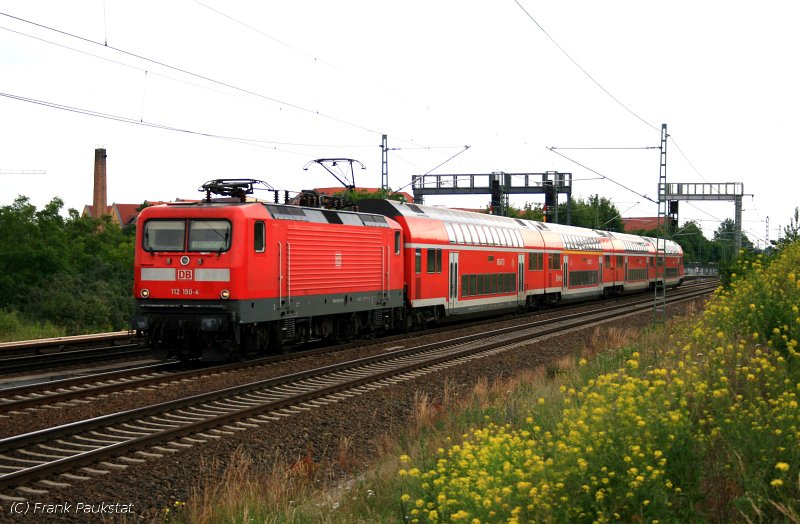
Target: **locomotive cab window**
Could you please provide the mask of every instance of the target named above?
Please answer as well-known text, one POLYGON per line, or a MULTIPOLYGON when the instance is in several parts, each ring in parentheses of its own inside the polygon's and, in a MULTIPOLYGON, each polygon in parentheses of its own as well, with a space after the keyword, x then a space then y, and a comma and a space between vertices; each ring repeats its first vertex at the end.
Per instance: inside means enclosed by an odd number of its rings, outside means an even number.
POLYGON ((150 220, 145 223, 142 237, 143 247, 146 251, 183 251, 185 238, 185 221, 181 220, 150 220))
POLYGON ((226 251, 230 248, 231 232, 231 226, 229 222, 225 220, 189 220, 189 227, 188 251, 198 251, 219 252, 226 251))
POLYGON ((400 237, 400 231, 395 231, 394 236, 394 251, 395 255, 399 255, 401 250, 400 237))
POLYGON ((265 252, 265 223, 262 221, 256 221, 254 229, 254 248, 255 252, 265 252))

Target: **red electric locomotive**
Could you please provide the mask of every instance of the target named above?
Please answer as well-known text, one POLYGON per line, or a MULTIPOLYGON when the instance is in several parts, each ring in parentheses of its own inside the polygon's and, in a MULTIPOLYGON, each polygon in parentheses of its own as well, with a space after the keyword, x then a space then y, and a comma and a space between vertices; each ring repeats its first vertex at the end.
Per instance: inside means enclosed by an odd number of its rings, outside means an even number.
POLYGON ((207 182, 208 197, 202 202, 166 204, 147 208, 139 214, 136 245, 134 293, 137 301, 131 327, 144 334, 157 357, 219 359, 251 352, 265 352, 269 347, 332 337, 354 337, 392 327, 403 317, 402 233, 398 225, 384 216, 245 201, 245 195, 252 192, 253 180, 222 181, 207 182), (210 193, 236 196, 233 202, 212 201, 210 193))
POLYGON ((664 284, 676 287, 684 278, 681 246, 667 240, 665 262, 657 261, 655 240, 645 237, 384 200, 361 200, 358 212, 246 201, 254 180, 216 180, 203 185, 208 197, 198 203, 176 203, 147 208, 139 215, 135 269, 136 308, 131 327, 146 336, 157 357, 222 359, 312 340, 366 336, 397 327, 414 328, 447 318, 528 309, 565 300, 611 295, 655 287, 658 263, 664 263, 664 284), (212 202, 211 193, 236 197, 212 202))

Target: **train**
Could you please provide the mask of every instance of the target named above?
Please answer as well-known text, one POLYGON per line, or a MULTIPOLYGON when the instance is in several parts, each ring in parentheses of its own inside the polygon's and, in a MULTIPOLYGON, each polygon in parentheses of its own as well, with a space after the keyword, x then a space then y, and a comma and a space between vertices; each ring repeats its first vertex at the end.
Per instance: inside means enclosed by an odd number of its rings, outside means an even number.
POLYGON ((264 202, 250 198, 255 180, 214 180, 202 185, 207 197, 199 201, 168 203, 142 209, 137 222, 134 274, 135 308, 130 327, 146 340, 155 357, 216 361, 281 351, 306 342, 372 337, 391 330, 413 330, 448 320, 534 309, 564 301, 612 296, 664 286, 677 287, 684 279, 683 252, 678 244, 667 239, 664 257, 658 257, 655 238, 381 199, 361 199, 353 210, 264 202))

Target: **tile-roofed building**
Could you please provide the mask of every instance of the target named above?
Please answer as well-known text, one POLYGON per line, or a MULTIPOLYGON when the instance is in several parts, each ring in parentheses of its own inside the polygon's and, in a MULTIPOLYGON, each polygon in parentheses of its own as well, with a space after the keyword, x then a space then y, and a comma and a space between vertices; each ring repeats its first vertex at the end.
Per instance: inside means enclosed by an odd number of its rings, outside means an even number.
MULTIPOLYGON (((118 224, 121 228, 135 223, 136 219, 143 204, 127 204, 113 203, 108 209, 108 213, 111 217, 112 222, 118 224)), ((81 216, 95 217, 95 205, 85 205, 81 216)), ((166 202, 158 201, 151 202, 147 201, 144 203, 149 206, 162 204, 166 202)))
MULTIPOLYGON (((631 218, 622 218, 625 232, 650 231, 657 229, 659 226, 659 217, 633 217, 631 218)), ((664 223, 662 219, 661 223, 664 223)))

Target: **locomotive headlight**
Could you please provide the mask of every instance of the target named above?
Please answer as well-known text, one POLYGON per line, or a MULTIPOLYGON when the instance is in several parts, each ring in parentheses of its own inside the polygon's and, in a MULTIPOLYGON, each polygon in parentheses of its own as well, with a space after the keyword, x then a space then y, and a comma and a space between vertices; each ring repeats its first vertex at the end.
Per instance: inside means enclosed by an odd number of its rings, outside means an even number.
POLYGON ((140 296, 143 298, 149 298, 150 294, 150 291, 147 289, 142 289, 140 292, 140 296))
POLYGON ((220 293, 220 298, 224 300, 225 300, 229 299, 230 295, 230 294, 229 290, 222 290, 220 293))

